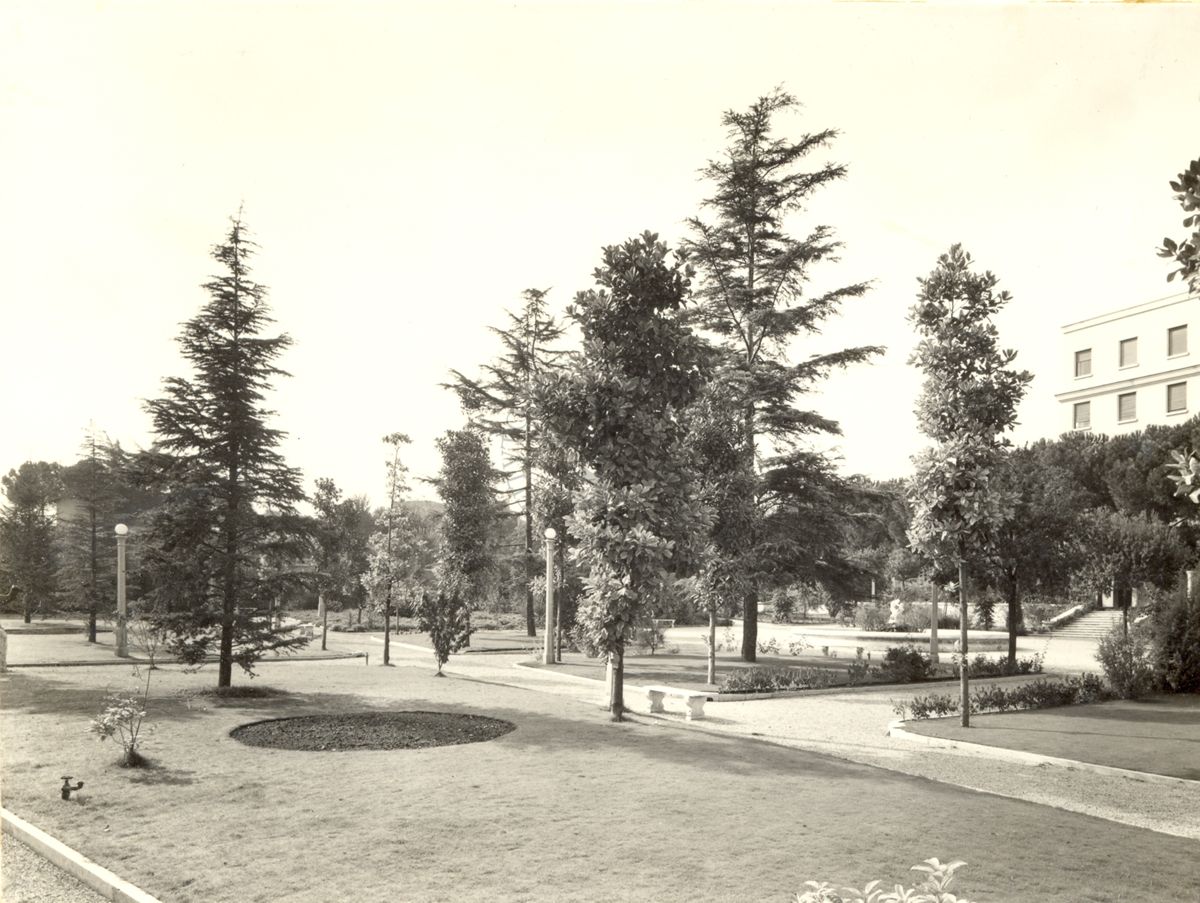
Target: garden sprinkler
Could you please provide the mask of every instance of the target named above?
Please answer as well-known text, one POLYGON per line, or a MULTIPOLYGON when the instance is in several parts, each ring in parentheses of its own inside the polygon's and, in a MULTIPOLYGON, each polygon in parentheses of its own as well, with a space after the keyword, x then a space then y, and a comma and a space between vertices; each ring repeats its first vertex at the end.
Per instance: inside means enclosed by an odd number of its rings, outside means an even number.
POLYGON ((71 782, 71 776, 62 776, 63 784, 61 791, 61 796, 63 800, 70 800, 72 791, 77 791, 84 786, 84 782, 80 781, 72 787, 71 782))

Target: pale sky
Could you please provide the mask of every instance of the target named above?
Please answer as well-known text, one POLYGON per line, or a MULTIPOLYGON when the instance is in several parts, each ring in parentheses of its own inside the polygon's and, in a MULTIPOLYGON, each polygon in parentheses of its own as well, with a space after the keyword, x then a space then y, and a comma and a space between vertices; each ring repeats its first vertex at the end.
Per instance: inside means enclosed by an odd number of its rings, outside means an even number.
POLYGON ((0 270, 3 274, 0 370, 0 471, 32 458, 72 462, 89 421, 131 449, 151 441, 141 400, 159 395, 162 377, 187 374, 173 338, 205 300, 198 284, 217 270, 207 255, 240 205, 262 248, 254 276, 269 287, 277 324, 296 341, 281 363, 291 374, 271 400, 289 437, 284 451, 307 481, 330 475, 347 491, 382 498, 386 433, 407 431, 414 477, 436 471, 435 436, 464 422, 453 395, 437 386, 452 368, 471 371, 498 351, 487 331, 528 287, 548 288, 558 310, 590 282, 602 247, 651 228, 674 246, 707 190, 697 172, 726 143, 719 116, 781 85, 803 101, 803 110, 776 123, 785 135, 836 127, 842 133, 827 156, 850 167, 847 179, 821 192, 793 232, 826 222, 846 244, 841 261, 817 271, 815 289, 870 279, 874 289, 796 351, 798 358, 852 344, 886 344, 886 358, 833 377, 812 405, 841 422, 843 469, 882 477, 903 475, 923 442, 911 412, 920 377, 905 365, 915 340, 905 320, 919 277, 957 240, 1014 295, 1000 331, 1036 378, 1020 413, 1019 440, 1057 434, 1061 325, 1177 291, 1154 247, 1184 230, 1167 182, 1200 152, 1200 5, 941 5, 710 3, 61 3, 7 1, 0 9, 0 270))

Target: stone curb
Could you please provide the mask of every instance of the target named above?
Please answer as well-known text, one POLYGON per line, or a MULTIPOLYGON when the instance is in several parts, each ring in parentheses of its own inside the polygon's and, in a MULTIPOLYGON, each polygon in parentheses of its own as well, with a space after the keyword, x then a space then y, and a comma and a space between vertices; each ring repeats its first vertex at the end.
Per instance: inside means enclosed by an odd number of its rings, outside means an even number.
POLYGON ((103 897, 115 903, 162 903, 158 899, 112 873, 50 835, 15 815, 6 809, 0 808, 0 821, 3 831, 29 847, 41 856, 94 890, 103 897))
MULTIPOLYGON (((123 659, 116 659, 91 661, 87 660, 15 663, 8 662, 7 669, 77 667, 105 667, 117 665, 129 666, 150 664, 148 659, 127 658, 123 659)), ((367 654, 362 652, 353 653, 333 653, 310 656, 283 656, 273 659, 263 659, 255 664, 265 664, 340 660, 365 658, 367 654)), ((167 661, 158 666, 163 668, 182 665, 177 661, 167 661)), ((204 664, 217 664, 220 658, 213 657, 205 660, 204 664)))
POLYGON ((887 736, 934 748, 959 749, 971 755, 1028 765, 1047 765, 1090 772, 1104 776, 1128 778, 1134 780, 1178 786, 1196 784, 1200 782, 1188 779, 1103 765, 1007 748, 925 735, 905 730, 906 721, 898 720, 889 723, 887 736))

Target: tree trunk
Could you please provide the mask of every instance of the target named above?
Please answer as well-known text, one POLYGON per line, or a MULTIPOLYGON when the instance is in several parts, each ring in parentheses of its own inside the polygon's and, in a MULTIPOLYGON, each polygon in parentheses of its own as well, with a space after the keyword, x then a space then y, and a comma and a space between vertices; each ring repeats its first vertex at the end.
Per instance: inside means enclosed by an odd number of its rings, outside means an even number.
POLYGON ((970 726, 968 660, 968 613, 965 583, 965 568, 960 559, 958 568, 960 607, 960 643, 961 647, 960 670, 961 724, 964 728, 970 726))
POLYGON ((609 689, 609 710, 611 714, 611 720, 619 722, 623 720, 624 707, 623 690, 623 642, 619 642, 615 652, 610 653, 611 671, 611 677, 609 689))
POLYGON ((24 593, 23 616, 23 620, 25 624, 30 624, 32 615, 32 597, 30 593, 24 593))
POLYGON ((384 635, 383 664, 386 666, 390 664, 390 614, 391 616, 390 594, 386 600, 384 611, 384 635))
POLYGON ((322 619, 322 632, 321 647, 322 651, 327 651, 328 609, 323 599, 321 599, 320 603, 322 619))
POLYGON ((709 614, 708 643, 707 662, 707 683, 713 686, 716 682, 716 631, 717 613, 715 607, 710 609, 709 614))
POLYGON ((524 480, 525 533, 526 621, 527 636, 536 637, 535 607, 532 582, 536 572, 533 549, 532 496, 532 466, 531 461, 532 447, 531 432, 532 428, 531 419, 527 412, 525 419, 524 452, 524 480))
POLYGON ((932 597, 931 602, 930 652, 930 658, 933 663, 938 663, 940 659, 939 650, 938 625, 938 608, 936 592, 940 592, 939 588, 932 597))
POLYGON ((749 663, 754 663, 757 659, 757 630, 758 588, 753 583, 744 597, 743 604, 743 631, 741 651, 742 660, 749 663))
MULTIPOLYGON (((96 511, 94 502, 89 507, 90 529, 90 572, 89 603, 87 637, 88 642, 97 643, 98 564, 96 511)), ((93 448, 93 466, 92 473, 93 481, 95 476, 94 461, 94 445, 93 448)), ((93 486, 93 497, 95 491, 93 486)))
POLYGON ((1017 631, 1020 621, 1020 612, 1017 577, 1013 576, 1009 583, 1009 591, 1007 615, 1008 641, 1008 660, 1010 668, 1015 669, 1017 657, 1017 631))

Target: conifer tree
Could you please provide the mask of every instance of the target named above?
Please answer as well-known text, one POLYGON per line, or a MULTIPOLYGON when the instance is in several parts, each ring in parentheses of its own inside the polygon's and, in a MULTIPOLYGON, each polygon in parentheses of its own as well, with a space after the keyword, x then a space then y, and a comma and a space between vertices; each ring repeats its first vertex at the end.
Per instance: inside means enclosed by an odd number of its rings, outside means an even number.
POLYGON ((692 239, 685 246, 701 277, 699 321, 720 339, 737 366, 730 375, 739 394, 741 452, 749 469, 758 474, 757 515, 750 546, 772 552, 773 562, 758 556, 745 557, 742 658, 748 662, 756 659, 758 600, 769 572, 783 573, 796 568, 796 556, 813 560, 817 552, 786 540, 790 531, 838 493, 827 461, 800 445, 807 435, 838 433, 837 423, 817 413, 798 409, 794 402, 832 369, 868 359, 883 349, 865 346, 817 354, 792 363, 796 339, 818 332, 822 322, 837 313, 842 302, 865 294, 867 283, 855 283, 810 296, 805 292, 814 265, 835 259, 840 245, 829 226, 818 226, 800 238, 787 234, 787 219, 802 211, 815 191, 845 176, 845 166, 829 163, 811 170, 803 168, 809 154, 827 146, 838 134, 830 129, 790 140, 774 135, 773 119, 799 106, 794 96, 777 89, 742 112, 727 111, 722 118, 730 140, 723 156, 710 162, 703 172, 716 190, 703 204, 713 219, 691 218, 692 239))
POLYGON ((483 365, 481 377, 473 380, 456 370, 452 371, 454 382, 448 386, 457 393, 464 411, 474 427, 502 440, 507 466, 512 469, 502 475, 509 480, 523 519, 524 537, 523 571, 527 635, 534 636, 536 632, 532 581, 538 571, 534 544, 536 464, 541 443, 541 419, 536 408, 535 387, 540 376, 551 373, 560 367, 564 352, 553 347, 565 331, 547 311, 546 290, 529 289, 524 292, 524 304, 518 313, 507 311, 508 329, 490 328, 501 341, 504 350, 494 363, 483 365))
POLYGON ((263 335, 272 323, 264 287, 251 279, 249 262, 255 248, 240 218, 234 218, 224 241, 213 248, 212 256, 223 269, 202 286, 210 297, 197 315, 185 323, 179 341, 182 354, 194 370, 193 376, 166 378, 163 397, 147 402, 156 442, 137 464, 144 481, 169 492, 168 501, 154 518, 145 558, 163 623, 172 633, 172 650, 186 661, 199 662, 214 651, 218 657, 218 686, 229 687, 235 662, 250 674, 254 663, 270 650, 290 651, 308 642, 293 631, 275 629, 270 618, 257 614, 291 577, 263 566, 268 558, 301 557, 306 553, 306 529, 295 508, 304 497, 298 470, 288 467, 278 448, 285 434, 271 425, 265 398, 276 378, 287 375, 275 362, 292 341, 287 335, 263 335))
POLYGON ((55 514, 51 509, 62 494, 61 469, 57 463, 27 461, 0 479, 8 504, 0 508, 0 564, 15 588, 9 597, 19 595, 23 602, 23 621, 30 624, 33 611, 43 607, 54 596, 56 585, 56 551, 54 547, 55 514))
POLYGON ((435 443, 444 461, 434 484, 445 506, 441 520, 442 538, 439 577, 440 590, 449 596, 457 596, 469 609, 479 607, 486 597, 496 569, 494 526, 501 509, 496 497, 494 473, 482 435, 475 429, 449 430, 435 443))
POLYGON ((70 511, 59 516, 59 556, 58 589, 65 609, 86 612, 88 642, 96 643, 97 620, 102 603, 109 612, 116 597, 115 580, 116 542, 113 530, 122 498, 121 449, 95 430, 90 428, 81 449, 82 455, 77 463, 62 470, 63 492, 73 503, 70 511))

